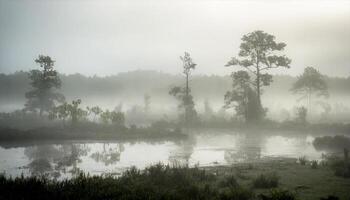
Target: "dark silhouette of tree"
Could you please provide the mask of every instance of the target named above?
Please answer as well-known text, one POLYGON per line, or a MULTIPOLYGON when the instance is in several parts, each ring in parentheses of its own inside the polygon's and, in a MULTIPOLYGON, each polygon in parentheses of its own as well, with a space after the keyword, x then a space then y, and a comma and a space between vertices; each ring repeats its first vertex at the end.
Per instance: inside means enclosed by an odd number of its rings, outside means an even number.
POLYGON ((297 109, 297 113, 296 113, 297 115, 296 122, 301 123, 299 124, 306 125, 307 123, 307 111, 308 113, 307 107, 306 109, 303 105, 302 107, 298 107, 297 109))
POLYGON ((251 84, 255 87, 257 95, 257 101, 259 112, 259 118, 263 116, 264 111, 262 107, 261 100, 261 88, 264 86, 268 86, 272 81, 272 76, 266 72, 268 70, 281 67, 290 68, 291 60, 284 55, 279 55, 278 52, 284 50, 286 43, 277 43, 274 36, 259 30, 247 34, 242 37, 242 42, 240 46, 240 51, 238 55, 240 59, 233 57, 231 59, 225 66, 235 66, 237 65, 243 67, 251 73, 255 75, 255 81, 251 84))
POLYGON ((79 106, 81 103, 81 99, 77 99, 72 101, 72 104, 68 104, 68 110, 71 117, 72 123, 72 125, 76 125, 78 123, 79 119, 83 118, 83 117, 87 116, 87 112, 79 107, 79 106))
POLYGON ((184 109, 184 120, 186 124, 194 122, 197 118, 197 112, 195 111, 193 98, 191 94, 190 93, 189 81, 189 77, 191 73, 191 70, 194 70, 196 65, 191 58, 189 53, 185 52, 185 53, 184 57, 180 56, 183 66, 183 72, 185 76, 186 81, 185 86, 184 88, 180 87, 177 86, 170 89, 169 94, 175 97, 181 102, 179 105, 179 109, 184 109))
POLYGON ((258 113, 256 112, 259 110, 257 106, 257 95, 251 87, 251 80, 248 72, 244 71, 237 71, 231 75, 233 81, 232 86, 232 91, 229 91, 225 94, 224 99, 225 103, 224 108, 229 108, 233 107, 236 115, 241 116, 245 119, 246 122, 249 122, 257 120, 258 113))
POLYGON ((312 98, 312 96, 321 97, 328 97, 329 95, 328 91, 328 87, 324 76, 316 69, 312 67, 306 67, 302 75, 298 77, 297 81, 292 85, 294 86, 290 89, 293 93, 301 95, 301 96, 300 100, 304 98, 307 102, 308 109, 309 113, 311 112, 312 98))
POLYGON ((180 119, 183 119, 186 124, 195 122, 197 119, 197 113, 194 107, 194 103, 192 95, 190 94, 190 90, 186 90, 186 88, 177 87, 173 87, 169 92, 169 94, 173 96, 180 101, 180 104, 178 106, 179 110, 184 110, 183 117, 181 114, 180 119))
POLYGON ((40 55, 35 61, 43 70, 30 70, 29 77, 31 81, 31 85, 33 89, 25 94, 27 101, 25 105, 26 110, 35 112, 39 108, 40 117, 44 111, 48 111, 47 112, 55 106, 55 101, 60 102, 64 102, 64 96, 58 92, 54 92, 54 89, 59 89, 61 86, 61 81, 56 70, 54 70, 54 61, 48 56, 40 55))

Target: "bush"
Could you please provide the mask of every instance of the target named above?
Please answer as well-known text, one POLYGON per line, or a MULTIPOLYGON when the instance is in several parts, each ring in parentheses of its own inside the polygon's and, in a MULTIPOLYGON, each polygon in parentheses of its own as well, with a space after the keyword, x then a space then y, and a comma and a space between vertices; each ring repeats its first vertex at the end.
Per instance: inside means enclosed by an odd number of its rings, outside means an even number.
POLYGON ((318 161, 317 160, 313 160, 312 162, 311 160, 311 168, 313 169, 317 169, 318 167, 318 161))
POLYGON ((300 158, 299 156, 298 161, 301 165, 306 165, 307 161, 307 160, 305 156, 301 157, 300 158))
POLYGON ((129 169, 119 177, 105 176, 92 176, 81 174, 74 178, 62 181, 51 180, 44 177, 30 177, 8 178, 0 174, 0 199, 48 199, 52 200, 61 199, 106 199, 110 200, 117 199, 122 199, 126 200, 131 199, 152 199, 156 200, 165 199, 179 200, 186 199, 201 199, 205 200, 220 199, 246 200, 250 199, 254 196, 252 191, 239 186, 234 177, 228 177, 222 181, 223 187, 218 187, 218 182, 217 177, 198 168, 178 167, 172 167, 162 164, 158 164, 149 167, 142 171, 135 168, 129 169))
POLYGON ((350 163, 347 162, 343 160, 337 160, 333 161, 330 165, 332 169, 333 169, 336 176, 338 176, 346 178, 350 178, 350 163))
POLYGON ((326 150, 339 151, 344 149, 349 148, 350 144, 350 138, 345 136, 325 136, 323 137, 316 137, 314 141, 313 142, 313 146, 318 150, 326 150))
POLYGON ((263 194, 258 195, 259 199, 264 200, 294 200, 296 199, 295 194, 286 190, 280 190, 274 189, 276 190, 270 190, 268 194, 267 195, 263 194))
POLYGON ((253 180, 253 186, 256 188, 262 188, 262 189, 278 187, 279 181, 279 177, 274 173, 270 173, 272 174, 262 174, 257 177, 253 180))
POLYGON ((219 183, 219 187, 238 187, 238 183, 236 179, 233 175, 226 177, 220 182, 219 183))
POLYGON ((220 200, 248 200, 252 198, 254 196, 252 191, 247 189, 245 189, 239 186, 240 187, 231 188, 227 188, 221 191, 219 197, 220 200))

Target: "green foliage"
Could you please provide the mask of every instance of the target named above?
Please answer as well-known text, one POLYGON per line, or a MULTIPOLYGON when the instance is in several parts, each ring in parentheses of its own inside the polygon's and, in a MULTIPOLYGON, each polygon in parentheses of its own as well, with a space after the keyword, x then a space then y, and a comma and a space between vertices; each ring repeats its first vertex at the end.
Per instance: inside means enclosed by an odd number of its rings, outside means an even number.
POLYGON ((262 188, 266 189, 267 188, 271 188, 278 187, 279 182, 279 178, 275 173, 271 173, 269 174, 261 174, 253 180, 253 186, 256 188, 262 188))
POLYGON ((31 81, 31 85, 33 89, 25 94, 27 101, 25 105, 26 110, 35 112, 39 110, 41 116, 44 111, 48 112, 55 106, 55 102, 60 102, 64 101, 64 96, 59 93, 54 91, 54 89, 59 89, 61 86, 61 81, 56 70, 54 70, 54 61, 48 56, 39 55, 39 57, 35 61, 43 70, 30 70, 29 77, 31 81))
POLYGON ((240 66, 244 68, 254 75, 256 79, 252 85, 256 90, 258 102, 257 103, 259 108, 258 113, 262 114, 258 117, 263 117, 263 109, 261 105, 261 87, 265 86, 269 86, 272 81, 272 75, 263 72, 270 69, 283 67, 288 68, 290 67, 291 60, 284 55, 279 55, 275 52, 283 51, 286 45, 285 43, 279 43, 275 42, 275 36, 269 34, 259 30, 247 34, 242 37, 242 42, 240 46, 240 50, 239 54, 240 60, 234 57, 224 66, 240 66))

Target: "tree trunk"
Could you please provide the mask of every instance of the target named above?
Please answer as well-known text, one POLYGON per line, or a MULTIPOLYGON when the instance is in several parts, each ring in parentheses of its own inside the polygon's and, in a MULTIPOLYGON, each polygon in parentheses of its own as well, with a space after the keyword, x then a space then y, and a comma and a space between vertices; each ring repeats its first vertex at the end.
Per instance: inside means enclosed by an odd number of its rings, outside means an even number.
POLYGON ((260 78, 260 70, 258 64, 258 62, 256 67, 257 71, 256 76, 256 80, 257 96, 257 100, 258 114, 257 119, 259 119, 260 120, 262 115, 262 111, 261 96, 260 80, 261 76, 260 78))
POLYGON ((188 111, 189 113, 188 109, 188 105, 189 107, 188 102, 189 104, 188 100, 189 96, 188 98, 189 94, 189 82, 188 84, 189 80, 189 75, 190 74, 186 73, 186 98, 185 113, 185 118, 186 128, 188 125, 188 111))

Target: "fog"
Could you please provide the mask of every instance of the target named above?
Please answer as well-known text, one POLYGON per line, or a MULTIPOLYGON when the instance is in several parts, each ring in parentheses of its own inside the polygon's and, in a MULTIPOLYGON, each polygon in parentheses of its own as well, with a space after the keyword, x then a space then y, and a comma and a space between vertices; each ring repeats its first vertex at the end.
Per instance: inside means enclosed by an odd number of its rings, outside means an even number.
POLYGON ((1 26, 0 35, 0 66, 1 72, 9 73, 21 70, 27 70, 33 68, 33 58, 40 54, 54 55, 58 71, 69 74, 78 73, 89 75, 110 75, 137 69, 162 71, 169 73, 178 74, 179 56, 185 51, 191 52, 199 67, 193 74, 210 74, 226 75, 232 70, 222 67, 239 49, 240 39, 242 35, 255 30, 263 30, 274 35, 281 41, 287 43, 286 54, 293 60, 291 70, 272 70, 276 73, 297 75, 302 72, 305 66, 315 66, 324 73, 336 76, 349 76, 349 58, 350 10, 350 2, 338 0, 334 1, 325 0, 315 1, 277 1, 273 0, 263 1, 228 1, 224 0, 186 1, 178 1, 174 2, 157 0, 135 1, 109 0, 97 1, 93 0, 85 1, 76 0, 72 1, 60 0, 46 1, 0 0, 0 22, 1 26))
POLYGON ((350 1, 332 0, 281 1, 273 0, 188 0, 173 1, 167 0, 0 0, 0 199, 118 199, 133 200, 137 199, 270 200, 293 200, 300 199, 323 200, 350 200, 349 186, 350 182, 350 67, 350 1))

